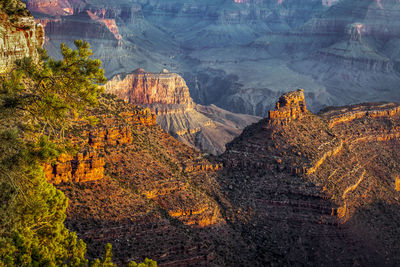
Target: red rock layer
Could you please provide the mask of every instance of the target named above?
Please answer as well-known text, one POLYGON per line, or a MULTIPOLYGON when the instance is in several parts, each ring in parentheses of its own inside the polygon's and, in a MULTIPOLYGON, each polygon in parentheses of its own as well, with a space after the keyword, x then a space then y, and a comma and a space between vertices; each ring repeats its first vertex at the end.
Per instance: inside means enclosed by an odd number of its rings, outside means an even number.
POLYGON ((26 3, 27 3, 27 7, 30 11, 43 13, 51 15, 72 15, 73 13, 73 8, 69 0, 27 0, 26 3))
POLYGON ((284 124, 289 122, 293 119, 302 118, 307 112, 304 96, 303 90, 299 88, 299 90, 282 95, 277 103, 274 111, 269 111, 269 122, 273 124, 279 123, 284 124))
POLYGON ((14 64, 15 60, 25 57, 31 57, 35 60, 38 60, 37 48, 42 47, 44 43, 44 32, 43 27, 35 22, 32 16, 28 15, 8 15, 0 9, 0 23, 1 27, 0 36, 0 73, 8 71, 14 64))
POLYGON ((107 19, 98 17, 98 16, 90 11, 87 11, 88 14, 92 20, 98 21, 104 24, 115 37, 118 40, 122 40, 122 36, 119 34, 119 30, 116 23, 115 19, 107 19))
POLYGON ((55 163, 43 165, 47 181, 56 184, 64 182, 84 182, 102 179, 104 176, 104 167, 105 163, 104 158, 100 156, 100 152, 107 148, 118 146, 131 144, 133 140, 133 136, 131 127, 135 125, 149 126, 156 125, 155 116, 148 110, 131 107, 130 109, 119 112, 118 116, 122 120, 118 120, 115 116, 110 113, 96 114, 100 122, 97 126, 82 125, 78 123, 77 128, 82 130, 78 137, 74 134, 69 135, 69 139, 74 145, 78 147, 81 152, 76 155, 72 155, 64 154, 58 157, 55 163))
POLYGON ((177 74, 164 72, 162 73, 148 73, 142 69, 138 69, 130 74, 114 76, 106 85, 106 92, 114 94, 128 103, 132 103, 140 105, 151 105, 155 104, 178 105, 186 107, 190 107, 194 104, 189 94, 189 90, 183 78, 177 74))

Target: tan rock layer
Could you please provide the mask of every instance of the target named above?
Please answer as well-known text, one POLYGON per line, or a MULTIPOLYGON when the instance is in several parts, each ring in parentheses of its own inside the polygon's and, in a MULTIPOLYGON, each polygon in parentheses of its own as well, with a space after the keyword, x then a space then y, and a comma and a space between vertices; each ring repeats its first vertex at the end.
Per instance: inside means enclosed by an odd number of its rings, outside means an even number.
POLYGON ((177 74, 171 73, 148 73, 141 69, 138 69, 132 73, 125 75, 118 75, 113 77, 105 86, 106 92, 114 94, 126 102, 141 105, 163 104, 172 105, 181 105, 187 107, 193 106, 193 102, 190 96, 188 88, 183 78, 177 74))
POLYGON ((367 110, 351 111, 339 114, 336 114, 329 118, 329 127, 333 127, 339 124, 344 123, 350 122, 354 120, 363 118, 364 117, 376 118, 385 117, 391 117, 399 113, 400 113, 400 108, 399 106, 387 107, 387 105, 392 105, 390 104, 384 104, 379 106, 378 106, 371 110, 367 110))
POLYGON ((106 147, 112 147, 120 145, 127 145, 132 143, 133 137, 130 127, 134 125, 152 126, 156 124, 156 117, 147 110, 123 111, 118 115, 123 118, 127 125, 117 125, 122 123, 117 121, 114 117, 109 115, 99 115, 100 119, 103 125, 90 130, 85 130, 78 139, 76 136, 70 136, 70 141, 75 144, 79 144, 83 151, 74 156, 73 155, 63 154, 57 158, 56 162, 52 164, 46 164, 43 166, 47 181, 55 184, 59 184, 65 182, 84 182, 102 179, 104 176, 104 168, 105 162, 98 152, 106 147))
POLYGON ((36 23, 32 16, 20 16, 14 15, 10 16, 0 10, 0 73, 4 73, 8 71, 13 67, 15 60, 26 57, 30 57, 35 60, 38 60, 39 56, 37 52, 37 48, 42 47, 44 43, 44 31, 42 25, 36 23))
POLYGON ((281 124, 285 124, 289 122, 293 119, 297 119, 302 117, 306 114, 307 110, 304 96, 303 89, 299 89, 296 91, 287 93, 281 96, 279 100, 276 104, 275 110, 269 112, 269 116, 268 116, 270 124, 275 124, 279 123, 281 124))
POLYGON ((73 156, 66 154, 60 155, 57 159, 57 163, 54 165, 47 164, 44 166, 44 170, 47 181, 55 184, 59 184, 63 182, 84 182, 96 180, 104 178, 104 159, 100 157, 95 151, 91 152, 78 153, 77 155, 73 156))

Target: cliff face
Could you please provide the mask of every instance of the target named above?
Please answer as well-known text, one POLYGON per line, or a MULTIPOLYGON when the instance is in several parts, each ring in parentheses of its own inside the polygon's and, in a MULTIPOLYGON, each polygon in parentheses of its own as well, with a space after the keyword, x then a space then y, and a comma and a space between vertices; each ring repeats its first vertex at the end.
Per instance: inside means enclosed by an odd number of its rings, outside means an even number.
POLYGON ((269 115, 268 117, 270 123, 287 123, 294 119, 302 118, 307 112, 307 110, 304 96, 303 89, 299 89, 295 92, 290 92, 285 94, 281 96, 279 100, 276 104, 274 111, 269 111, 269 115))
POLYGON ((40 24, 36 24, 35 20, 28 14, 14 14, 8 15, 5 11, 0 9, 0 73, 3 73, 9 70, 13 65, 16 60, 25 57, 31 57, 35 60, 38 60, 37 48, 41 48, 44 43, 44 33, 43 28, 40 24))
MULTIPOLYGON (((340 1, 312 0, 286 1, 269 0, 259 1, 170 1, 166 4, 164 0, 146 1, 129 1, 121 0, 110 2, 89 0, 84 1, 67 1, 74 9, 73 16, 62 16, 46 29, 48 40, 46 44, 52 56, 58 55, 58 47, 61 42, 72 44, 73 39, 85 39, 91 43, 97 57, 103 61, 108 77, 142 67, 154 72, 166 68, 183 75, 190 88, 192 97, 197 104, 208 105, 214 104, 232 112, 265 116, 275 103, 275 98, 283 94, 282 88, 304 87, 310 111, 317 111, 329 105, 345 105, 369 101, 400 101, 396 86, 400 82, 399 73, 400 65, 398 4, 397 0, 373 1, 358 1, 344 0, 340 1)), ((51 20, 54 12, 43 9, 38 16, 51 20)), ((65 0, 33 2, 49 5, 56 3, 59 7, 65 0)), ((32 4, 32 10, 39 10, 32 4)))
MULTIPOLYGON (((147 72, 142 69, 138 69, 132 73, 125 76, 118 75, 113 77, 113 79, 108 82, 106 86, 106 91, 116 95, 121 99, 127 102, 145 106, 148 105, 152 106, 157 104, 166 105, 181 105, 184 109, 192 108, 193 102, 190 96, 188 87, 182 77, 173 73, 164 73, 156 74, 147 72)), ((156 108, 155 111, 157 116, 158 111, 156 108)))
POLYGON ((258 118, 250 116, 235 114, 225 111, 214 106, 210 106, 206 107, 195 104, 190 96, 189 89, 184 80, 180 75, 172 73, 168 73, 165 69, 163 73, 151 73, 147 72, 142 69, 138 69, 131 74, 119 75, 112 78, 106 85, 106 91, 115 95, 126 102, 150 108, 156 114, 158 123, 161 127, 179 140, 198 149, 214 154, 222 153, 225 149, 225 145, 241 132, 244 127, 251 123, 256 122, 258 118))
POLYGON ((107 99, 102 99, 101 108, 96 109, 91 111, 92 114, 96 114, 99 122, 96 126, 86 125, 77 122, 76 128, 80 132, 79 137, 72 131, 68 136, 72 144, 79 148, 79 153, 75 154, 64 154, 60 155, 55 163, 45 165, 44 169, 47 181, 55 184, 77 182, 84 182, 102 179, 104 175, 105 160, 102 152, 106 149, 112 147, 124 146, 132 144, 133 138, 131 128, 137 125, 146 126, 150 126, 155 125, 155 116, 149 110, 141 109, 134 107, 122 107, 113 111, 116 113, 119 119, 111 111, 106 112, 100 110, 106 108, 107 99))
POLYGON ((78 2, 79 0, 78 1, 68 0, 25 0, 27 7, 30 11, 35 12, 45 13, 51 15, 72 15, 73 13, 73 7, 70 2, 78 2))
MULTIPOLYGON (((206 265, 215 263, 224 264, 230 262, 216 254, 218 241, 227 242, 227 246, 221 249, 227 254, 232 253, 229 249, 231 240, 238 237, 232 232, 228 241, 224 237, 232 230, 228 228, 213 195, 220 195, 215 174, 223 168, 219 162, 211 162, 189 147, 179 142, 163 131, 155 122, 155 117, 151 112, 105 95, 100 100, 99 106, 88 112, 100 121, 95 125, 89 125, 78 121, 67 137, 79 152, 75 154, 63 154, 53 164, 44 166, 46 177, 67 195, 70 201, 66 223, 70 229, 75 231, 88 245, 88 257, 95 257, 102 251, 107 242, 112 243, 115 259, 119 264, 126 263, 133 258, 142 260, 146 257, 151 257, 161 264, 206 265)), ((243 244, 238 239, 237 244, 243 244)))
POLYGON ((236 216, 237 222, 242 223, 245 232, 250 232, 264 240, 274 240, 275 245, 256 249, 255 254, 270 255, 285 255, 284 259, 293 260, 293 264, 306 264, 300 259, 307 259, 318 265, 342 264, 347 265, 363 262, 362 265, 371 265, 377 260, 389 265, 400 262, 397 252, 399 233, 390 229, 396 228, 393 219, 400 216, 396 210, 400 204, 397 190, 398 164, 398 148, 400 144, 400 126, 399 104, 392 103, 366 104, 327 109, 316 115, 305 111, 304 98, 300 91, 283 95, 277 104, 277 109, 270 112, 269 118, 245 129, 242 135, 229 144, 226 151, 222 156, 226 173, 222 180, 232 205, 243 213, 236 216), (341 255, 340 259, 333 255, 341 255))

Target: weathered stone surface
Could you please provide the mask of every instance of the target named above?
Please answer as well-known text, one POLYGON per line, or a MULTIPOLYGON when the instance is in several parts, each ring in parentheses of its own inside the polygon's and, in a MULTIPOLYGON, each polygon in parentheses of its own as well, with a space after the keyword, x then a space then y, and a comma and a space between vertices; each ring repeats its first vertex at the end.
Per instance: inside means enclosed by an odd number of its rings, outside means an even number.
POLYGON ((221 154, 225 149, 225 144, 232 140, 235 136, 239 135, 242 129, 249 124, 258 121, 259 118, 255 117, 231 113, 214 106, 204 106, 196 105, 190 96, 188 88, 183 78, 179 75, 174 73, 170 73, 165 69, 160 73, 151 73, 139 68, 130 74, 118 75, 113 77, 106 85, 106 91, 116 95, 126 102, 150 108, 157 116, 157 121, 164 130, 168 132, 179 140, 200 150, 213 154, 221 154))
POLYGON ((102 179, 104 176, 104 160, 101 156, 100 158, 97 153, 93 151, 91 152, 86 151, 79 153, 73 157, 69 155, 62 155, 57 158, 57 162, 53 165, 45 165, 44 169, 47 181, 51 183, 56 184, 71 182, 85 182, 102 179))
POLYGON ((302 117, 307 114, 307 110, 304 96, 303 89, 299 89, 295 92, 290 92, 285 94, 281 96, 279 100, 276 104, 274 111, 269 111, 269 115, 268 118, 270 123, 287 123, 294 119, 298 119, 302 117))
POLYGON ((70 142, 80 149, 79 153, 75 155, 64 154, 58 157, 55 163, 43 165, 47 181, 56 184, 72 182, 84 182, 102 179, 104 176, 104 167, 105 163, 104 156, 99 155, 107 148, 130 145, 133 141, 132 127, 139 125, 146 127, 154 126, 156 124, 155 119, 155 115, 148 110, 135 107, 124 107, 122 106, 118 109, 111 111, 104 111, 105 108, 110 109, 110 103, 105 99, 101 99, 99 110, 92 110, 93 114, 99 119, 98 125, 92 126, 78 122, 74 129, 80 132, 78 137, 75 132, 68 135, 70 142))
MULTIPOLYGON (((142 69, 138 69, 131 73, 132 74, 114 76, 106 85, 106 91, 116 95, 121 99, 127 102, 142 105, 162 104, 169 105, 182 105, 186 108, 190 108, 193 106, 193 102, 190 96, 188 87, 182 77, 173 73, 162 73, 156 74, 147 72, 142 69)), ((155 111, 157 116, 157 108, 155 111)))
POLYGON ((34 60, 38 60, 38 56, 37 49, 42 47, 44 43, 44 32, 43 27, 39 24, 37 24, 32 16, 28 14, 20 14, 8 15, 2 10, 0 10, 0 73, 3 73, 11 69, 15 61, 24 57, 30 57, 34 60))
MULTIPOLYGON (((397 253, 399 234, 393 221, 399 217, 398 209, 400 199, 397 191, 399 167, 400 126, 399 103, 368 103, 336 108, 327 108, 317 115, 309 114, 298 119, 285 120, 291 115, 290 106, 285 105, 283 115, 277 117, 284 118, 285 123, 268 123, 267 119, 245 129, 242 135, 227 146, 227 151, 222 155, 225 175, 221 179, 232 205, 242 212, 235 219, 242 222, 245 230, 264 240, 273 240, 274 244, 266 248, 256 249, 256 255, 284 254, 285 258, 301 264, 303 258, 312 258, 319 264, 331 265, 335 262, 345 265, 363 262, 363 265, 376 264, 376 260, 392 265, 400 261, 397 253), (340 260, 334 255, 341 254, 340 260)), ((296 101, 284 101, 280 98, 279 104, 290 102, 297 108, 296 101)))

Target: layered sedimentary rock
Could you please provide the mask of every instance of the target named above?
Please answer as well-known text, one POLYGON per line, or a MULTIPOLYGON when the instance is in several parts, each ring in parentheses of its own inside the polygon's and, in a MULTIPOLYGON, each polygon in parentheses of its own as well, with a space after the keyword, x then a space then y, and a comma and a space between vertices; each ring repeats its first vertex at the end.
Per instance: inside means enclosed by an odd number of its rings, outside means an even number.
MULTIPOLYGON (((142 105, 151 105, 158 104, 175 106, 173 105, 182 105, 182 108, 186 108, 188 109, 192 108, 193 102, 190 96, 188 87, 182 77, 177 74, 165 72, 159 74, 146 72, 142 69, 138 69, 125 76, 119 75, 113 77, 113 79, 108 82, 106 86, 106 91, 116 95, 121 99, 127 102, 142 105)), ((155 108, 156 116, 159 111, 155 108)))
POLYGON ((78 121, 67 137, 74 146, 78 147, 79 151, 77 154, 61 154, 54 163, 44 165, 45 174, 47 181, 55 184, 77 182, 84 182, 102 179, 104 176, 104 168, 105 162, 103 154, 104 149, 112 147, 130 145, 133 141, 133 136, 131 128, 137 125, 148 126, 156 125, 155 116, 149 110, 141 109, 133 106, 121 108, 114 110, 114 114, 107 110, 107 100, 101 98, 100 107, 94 110, 91 110, 91 114, 96 114, 99 121, 97 125, 93 126, 89 124, 78 121), (79 136, 75 135, 78 130, 79 136))
POLYGON ((86 151, 79 153, 75 156, 73 156, 66 154, 59 156, 56 161, 53 165, 49 164, 44 166, 44 170, 47 181, 55 184, 59 184, 63 182, 84 182, 102 179, 104 176, 104 159, 98 156, 95 152, 91 151, 86 151))
MULTIPOLYGON (((214 104, 232 112, 266 116, 269 109, 273 108, 275 98, 283 93, 283 88, 305 87, 309 109, 315 112, 329 105, 344 105, 377 100, 396 100, 400 65, 398 4, 395 0, 377 1, 323 1, 317 0, 283 1, 268 0, 262 1, 168 1, 130 1, 120 0, 109 3, 94 0, 79 4, 70 2, 77 12, 73 16, 62 17, 60 21, 65 24, 61 35, 47 27, 48 40, 47 45, 52 55, 56 55, 61 41, 72 45, 72 39, 86 39, 92 43, 96 54, 105 64, 108 77, 142 67, 154 72, 165 67, 179 73, 183 73, 196 103, 207 105, 214 104), (93 29, 95 21, 101 23, 105 30, 113 35, 112 41, 104 37, 103 31, 93 29), (92 13, 92 18, 82 19, 81 14, 92 13), (99 38, 90 35, 98 31, 99 38)), ((49 17, 44 10, 39 16, 49 17)))
POLYGON ((67 1, 73 9, 72 14, 61 14, 58 7, 40 10, 33 7, 30 10, 34 12, 37 19, 46 25, 45 29, 47 41, 45 46, 51 56, 58 58, 60 57, 59 46, 62 42, 72 47, 74 39, 82 39, 90 43, 96 57, 101 59, 109 76, 134 69, 141 66, 154 70, 162 68, 164 64, 171 62, 170 56, 161 55, 159 50, 163 48, 171 54, 178 48, 173 48, 165 33, 155 27, 152 27, 144 21, 140 5, 125 2, 101 3, 97 1, 90 3, 79 1, 67 1), (147 40, 148 35, 157 38, 156 47, 152 43, 147 40))
POLYGON ((79 0, 23 0, 27 5, 27 7, 30 11, 44 13, 52 15, 69 15, 73 14, 73 6, 70 4, 74 2, 79 2, 79 0))
POLYGON ((215 174, 223 168, 221 163, 208 161, 202 154, 179 142, 163 131, 155 122, 155 116, 145 110, 106 95, 101 98, 99 106, 89 112, 100 121, 93 126, 79 121, 67 137, 80 152, 74 155, 63 154, 51 165, 45 166, 45 173, 49 182, 53 183, 67 195, 70 201, 66 223, 69 228, 75 231, 88 244, 88 257, 94 257, 103 251, 105 243, 113 243, 114 260, 120 264, 125 264, 132 259, 142 259, 150 257, 165 265, 225 265, 234 260, 224 258, 215 252, 220 251, 225 255, 232 254, 240 248, 230 251, 230 247, 245 246, 241 240, 231 243, 238 235, 227 227, 219 206, 212 195, 220 195, 215 174), (228 244, 221 248, 220 242, 228 244), (231 237, 225 240, 225 236, 231 237))
POLYGON ((276 103, 275 110, 269 112, 268 118, 270 123, 287 123, 294 119, 300 118, 307 114, 307 110, 304 96, 303 89, 299 89, 295 92, 290 92, 285 94, 281 96, 278 102, 276 103))
POLYGON ((277 121, 276 116, 279 108, 272 112, 270 117, 244 130, 243 134, 227 146, 227 150, 223 155, 225 176, 222 180, 232 205, 237 207, 240 214, 234 216, 242 225, 243 231, 252 233, 250 240, 264 240, 264 246, 255 249, 255 255, 263 255, 266 264, 271 259, 289 261, 293 264, 304 264, 312 262, 318 265, 350 265, 354 264, 371 265, 379 262, 391 265, 399 262, 397 251, 399 234, 394 222, 400 216, 397 209, 400 203, 397 189, 398 161, 398 148, 400 144, 400 126, 399 104, 391 103, 374 103, 327 109, 316 115, 309 112, 302 112, 300 106, 306 110, 301 94, 297 91, 283 96, 276 105, 286 103, 277 121), (280 120, 285 123, 272 123, 280 120))
POLYGON ((4 10, 0 10, 0 73, 8 71, 14 64, 15 60, 24 58, 25 57, 30 57, 34 60, 38 60, 39 56, 37 52, 37 49, 42 47, 44 43, 44 34, 43 27, 39 24, 36 23, 34 19, 26 10, 15 13, 11 13, 7 14, 4 10))
POLYGON ((106 85, 106 91, 115 95, 126 102, 150 108, 157 115, 157 121, 163 129, 171 134, 179 140, 185 143, 193 146, 201 150, 214 154, 218 154, 224 151, 226 143, 230 141, 239 134, 244 127, 253 122, 257 121, 257 118, 249 116, 230 113, 214 106, 205 107, 195 104, 190 96, 189 89, 184 80, 180 75, 173 73, 168 73, 167 69, 160 73, 151 73, 147 72, 142 69, 138 69, 129 74, 119 75, 114 76, 106 85))
MULTIPOLYGON (((400 105, 392 103, 367 104, 327 109, 317 115, 308 112, 302 90, 282 95, 270 117, 245 129, 244 133, 229 144, 226 152, 215 162, 211 162, 188 147, 175 140, 156 125, 139 123, 127 124, 128 131, 110 131, 109 138, 96 138, 96 147, 104 162, 104 178, 92 181, 79 179, 79 174, 83 177, 89 163, 82 162, 75 180, 58 185, 71 200, 67 225, 88 243, 89 256, 98 254, 107 242, 113 243, 115 257, 119 263, 151 256, 162 265, 266 265, 277 264, 354 265, 395 264, 399 262, 397 251, 399 236, 397 231, 399 176, 398 149, 400 145, 400 105)), ((132 109, 130 104, 108 100, 102 104, 96 114, 112 125, 116 124, 111 115, 105 116, 110 106, 123 114, 120 109, 132 109)), ((78 154, 75 159, 87 160, 90 155, 78 154)), ((69 168, 60 163, 60 169, 69 168)), ((84 143, 92 143, 79 138, 84 143)))

